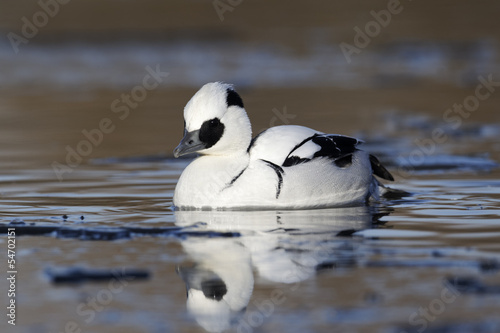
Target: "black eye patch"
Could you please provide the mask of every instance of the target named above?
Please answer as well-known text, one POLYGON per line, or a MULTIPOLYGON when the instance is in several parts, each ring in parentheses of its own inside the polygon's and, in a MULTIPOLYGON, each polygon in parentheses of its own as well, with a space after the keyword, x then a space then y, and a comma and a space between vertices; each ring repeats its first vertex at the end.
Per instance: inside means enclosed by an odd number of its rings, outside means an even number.
POLYGON ((202 125, 200 129, 199 137, 200 141, 204 143, 207 149, 211 147, 217 143, 223 135, 225 126, 220 121, 218 118, 213 118, 213 119, 205 121, 202 125))
POLYGON ((226 101, 227 107, 233 106, 234 105, 244 108, 243 102, 241 98, 238 93, 231 89, 227 89, 227 94, 226 101))

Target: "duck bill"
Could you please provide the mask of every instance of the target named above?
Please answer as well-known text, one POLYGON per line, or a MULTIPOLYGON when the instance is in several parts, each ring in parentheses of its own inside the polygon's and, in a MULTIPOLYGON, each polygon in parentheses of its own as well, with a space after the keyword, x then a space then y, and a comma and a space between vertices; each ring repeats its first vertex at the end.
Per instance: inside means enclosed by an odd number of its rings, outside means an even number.
POLYGON ((205 144, 199 140, 199 130, 195 130, 197 131, 187 132, 179 144, 174 150, 174 157, 177 158, 184 155, 197 152, 201 150, 205 149, 205 144))

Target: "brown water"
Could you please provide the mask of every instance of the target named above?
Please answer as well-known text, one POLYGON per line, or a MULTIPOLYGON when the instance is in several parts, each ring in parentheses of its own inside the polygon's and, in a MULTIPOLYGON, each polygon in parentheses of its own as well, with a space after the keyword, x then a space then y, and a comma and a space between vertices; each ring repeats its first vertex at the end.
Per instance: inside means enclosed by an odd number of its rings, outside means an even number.
MULTIPOLYGON (((341 42, 353 43, 354 27, 374 20, 369 11, 387 9, 387 2, 345 2, 305 4, 298 2, 242 2, 220 20, 211 2, 149 1, 89 1, 68 3, 15 54, 7 38, 0 42, 0 222, 5 233, 8 227, 16 228, 16 327, 7 324, 8 280, 0 279, 0 291, 5 313, 0 321, 0 332, 200 332, 207 331, 269 332, 500 332, 500 172, 497 164, 500 159, 500 87, 478 88, 486 80, 500 82, 498 2, 402 2, 403 10, 348 63, 339 48, 341 42), (391 186, 410 192, 409 197, 384 201, 372 207, 302 211, 256 212, 175 212, 170 208, 177 178, 190 160, 171 158, 171 152, 182 137, 182 107, 202 84, 216 79, 234 83, 243 98, 255 132, 273 125, 300 124, 326 132, 358 136, 365 140, 364 148, 380 157, 397 179, 391 186), (50 272, 77 267, 94 270, 140 269, 150 274, 148 279, 126 278, 61 284, 52 283, 50 272), (153 69, 162 72, 157 87, 144 91, 144 81, 153 69), (122 95, 145 93, 127 107, 122 95), (25 235, 36 226, 52 228, 41 235, 25 235), (447 111, 455 104, 474 103, 462 112, 447 111), (225 294, 221 302, 205 298, 202 291, 213 298, 225 294)), ((30 18, 40 10, 38 3, 26 1, 0 7, 0 31, 21 34, 23 16, 30 18)), ((0 237, 3 268, 7 277, 8 237, 0 237)))

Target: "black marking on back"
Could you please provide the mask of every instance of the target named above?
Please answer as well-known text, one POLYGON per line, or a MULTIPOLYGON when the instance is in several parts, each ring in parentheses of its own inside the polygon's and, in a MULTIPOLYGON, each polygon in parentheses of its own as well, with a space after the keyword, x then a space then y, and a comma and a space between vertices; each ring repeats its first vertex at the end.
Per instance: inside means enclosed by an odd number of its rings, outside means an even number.
MULTIPOLYGON (((284 167, 288 167, 299 164, 308 162, 316 158, 325 157, 333 160, 336 166, 340 168, 346 168, 352 164, 353 153, 358 150, 356 147, 361 141, 351 137, 339 135, 319 134, 317 133, 312 136, 307 138, 295 146, 288 155, 282 165, 284 167), (302 157, 292 154, 309 141, 311 141, 321 148, 310 158, 302 157)), ((390 173, 379 161, 375 156, 369 155, 371 165, 373 174, 381 178, 392 181, 394 180, 393 176, 390 173)))
POLYGON ((210 148, 218 142, 222 136, 224 132, 224 128, 225 128, 224 124, 220 122, 219 118, 213 118, 213 119, 205 121, 202 125, 200 129, 199 136, 200 141, 204 143, 206 148, 210 148))
POLYGON ((327 157, 335 159, 343 157, 349 154, 351 154, 357 150, 356 146, 359 142, 357 139, 349 137, 338 135, 319 135, 317 134, 311 138, 313 142, 321 147, 319 151, 314 154, 314 158, 319 157, 327 157))
POLYGON ((394 181, 394 179, 390 172, 383 166, 375 156, 371 155, 369 156, 373 174, 379 177, 387 180, 394 181))
POLYGON ((339 135, 315 134, 312 136, 307 138, 293 148, 285 160, 282 165, 286 167, 308 162, 314 158, 325 157, 332 159, 338 167, 347 167, 352 161, 352 154, 357 150, 356 145, 361 142, 354 138, 339 135), (293 154, 295 151, 308 142, 311 141, 321 148, 310 158, 302 158, 293 154))
POLYGON ((282 165, 283 167, 287 167, 303 163, 310 161, 312 159, 306 158, 301 158, 297 156, 290 156, 288 157, 287 157, 282 165))
POLYGON ((229 88, 228 87, 227 92, 226 101, 227 107, 233 106, 234 105, 244 108, 243 102, 241 98, 238 93, 233 90, 229 88))
POLYGON ((316 134, 312 136, 305 139, 294 147, 290 152, 285 160, 282 165, 282 166, 287 167, 306 162, 311 160, 308 158, 301 158, 291 154, 307 142, 313 138, 316 134))
POLYGON ((318 134, 314 134, 314 135, 305 139, 294 147, 290 152, 288 156, 290 156, 292 153, 303 145, 310 140, 315 136, 318 134))
POLYGON ((222 190, 224 190, 232 186, 236 181, 244 172, 247 168, 246 166, 239 174, 234 177, 233 178, 222 190))
POLYGON ((276 193, 276 199, 278 199, 281 192, 281 190, 283 182, 283 178, 284 170, 279 166, 271 162, 266 160, 261 160, 263 161, 269 165, 275 172, 278 178, 278 183, 276 193))
POLYGON ((340 168, 345 168, 351 165, 352 165, 352 154, 350 154, 345 156, 344 156, 335 160, 334 163, 340 168))
POLYGON ((263 133, 267 131, 267 129, 261 132, 253 138, 252 139, 247 149, 247 153, 249 153, 251 149, 255 144, 257 140, 263 133))

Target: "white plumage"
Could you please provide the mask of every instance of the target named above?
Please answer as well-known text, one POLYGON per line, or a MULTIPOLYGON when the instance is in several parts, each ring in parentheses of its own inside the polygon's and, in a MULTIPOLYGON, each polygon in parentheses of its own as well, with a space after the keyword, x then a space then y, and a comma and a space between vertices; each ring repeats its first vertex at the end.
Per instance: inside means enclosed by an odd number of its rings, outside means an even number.
POLYGON ((370 198, 377 198, 379 184, 372 174, 392 180, 392 176, 373 156, 355 147, 360 141, 346 136, 326 134, 301 126, 279 126, 268 129, 251 140, 251 126, 240 97, 229 84, 216 82, 204 85, 187 104, 184 110, 185 136, 174 152, 175 157, 198 151, 201 155, 185 168, 175 189, 174 204, 178 209, 299 209, 331 207, 365 204, 370 198))

